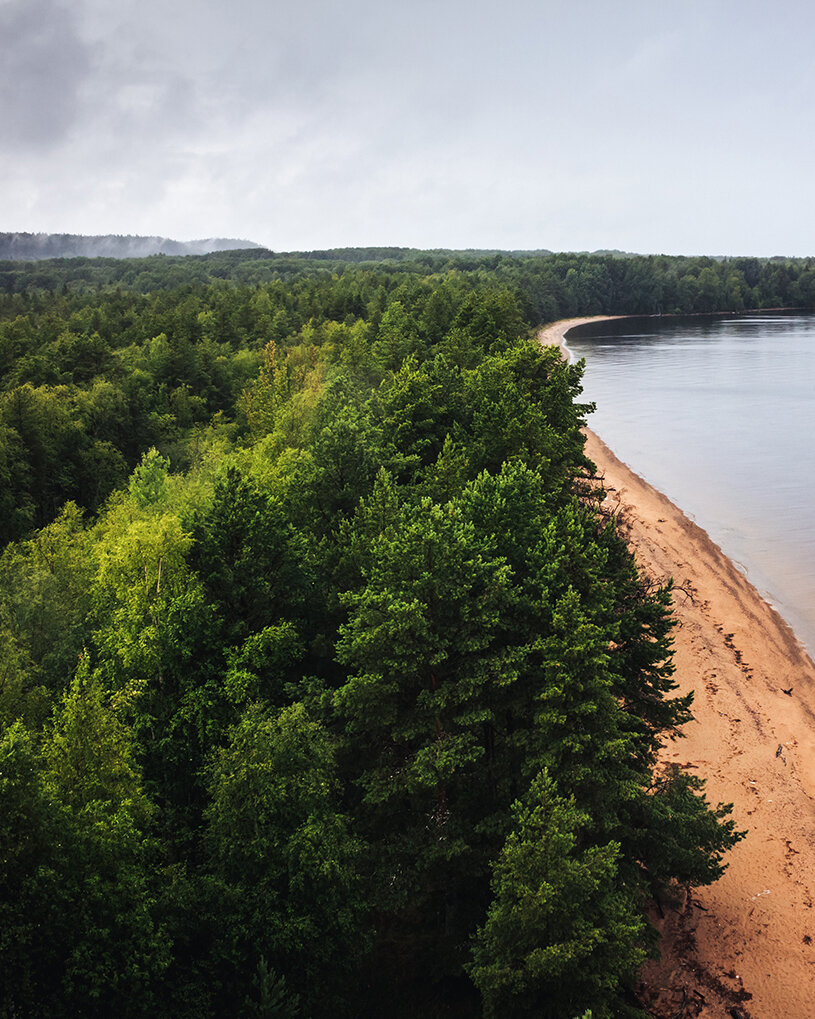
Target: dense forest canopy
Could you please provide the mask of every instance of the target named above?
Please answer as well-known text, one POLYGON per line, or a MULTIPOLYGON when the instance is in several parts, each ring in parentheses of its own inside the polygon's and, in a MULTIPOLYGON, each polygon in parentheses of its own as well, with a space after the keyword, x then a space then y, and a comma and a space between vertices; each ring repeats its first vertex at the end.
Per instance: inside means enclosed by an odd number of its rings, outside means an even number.
POLYGON ((581 371, 530 338, 533 324, 565 314, 668 309, 678 299, 786 303, 804 294, 812 269, 802 263, 391 252, 375 263, 375 251, 276 256, 264 251, 124 262, 76 260, 0 267, 0 681, 0 1014, 7 1016, 552 1016, 639 1014, 631 989, 638 967, 656 946, 645 908, 674 882, 705 884, 721 874, 724 853, 738 839, 726 807, 708 806, 699 779, 658 765, 658 747, 690 718, 690 698, 677 696, 672 677, 670 591, 641 576, 613 520, 605 519, 580 430, 591 407, 580 402, 581 371))
POLYGON ((544 252, 421 250, 402 248, 345 248, 306 252, 276 253, 257 247, 244 250, 217 251, 198 257, 157 256, 146 258, 58 258, 31 263, 0 260, 0 293, 14 294, 42 290, 98 291, 117 286, 141 293, 226 280, 250 286, 315 277, 321 273, 342 275, 362 268, 375 273, 402 274, 423 277, 453 272, 484 283, 499 283, 515 292, 526 315, 535 322, 582 314, 684 314, 782 307, 815 308, 815 259, 737 257, 733 258, 628 255, 618 252, 598 254, 560 254, 544 252))

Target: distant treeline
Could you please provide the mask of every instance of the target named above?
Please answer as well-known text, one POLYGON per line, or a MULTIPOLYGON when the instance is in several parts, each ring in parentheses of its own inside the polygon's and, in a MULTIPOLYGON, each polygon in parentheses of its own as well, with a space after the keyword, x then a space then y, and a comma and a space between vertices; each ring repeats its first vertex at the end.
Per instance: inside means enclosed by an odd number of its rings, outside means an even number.
POLYGON ((606 517, 584 448, 581 369, 529 338, 533 320, 594 307, 558 303, 589 271, 631 272, 636 260, 429 255, 431 270, 411 258, 374 265, 266 253, 84 265, 100 284, 59 276, 84 269, 72 262, 9 270, 17 281, 0 300, 0 720, 0 1017, 77 1017, 430 1017, 643 1017, 634 997, 638 969, 657 944, 648 908, 676 899, 676 885, 705 885, 721 875, 726 852, 739 838, 727 807, 707 804, 699 777, 659 763, 659 747, 690 719, 690 696, 677 696, 671 660, 671 590, 642 577, 614 521, 606 517), (49 286, 19 283, 43 271, 49 286))
POLYGON ((141 293, 187 286, 198 286, 221 280, 252 286, 278 281, 338 276, 361 269, 418 276, 460 273, 475 283, 500 283, 514 290, 527 319, 536 322, 583 314, 648 314, 732 312, 773 307, 815 308, 815 259, 724 258, 623 255, 619 253, 595 254, 556 254, 545 252, 456 251, 385 248, 334 249, 301 253, 274 253, 260 247, 184 257, 158 256, 147 258, 78 258, 50 260, 31 264, 0 261, 0 292, 31 294, 36 291, 104 291, 116 287, 141 293))

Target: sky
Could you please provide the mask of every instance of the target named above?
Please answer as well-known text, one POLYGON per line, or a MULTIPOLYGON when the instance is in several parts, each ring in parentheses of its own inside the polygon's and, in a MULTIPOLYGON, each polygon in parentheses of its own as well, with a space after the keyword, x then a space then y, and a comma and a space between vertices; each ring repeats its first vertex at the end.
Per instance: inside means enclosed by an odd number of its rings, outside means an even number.
POLYGON ((159 235, 185 240, 217 236, 248 239, 278 251, 364 245, 573 251, 611 249, 648 253, 815 256, 815 63, 811 56, 815 10, 808 0, 682 0, 466 0, 0 0, 0 231, 159 235))

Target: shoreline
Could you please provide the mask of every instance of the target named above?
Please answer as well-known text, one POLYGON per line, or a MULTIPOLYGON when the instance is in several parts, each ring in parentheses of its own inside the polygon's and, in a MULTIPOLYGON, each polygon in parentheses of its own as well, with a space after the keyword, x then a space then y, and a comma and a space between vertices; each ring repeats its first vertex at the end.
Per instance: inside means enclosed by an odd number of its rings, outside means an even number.
MULTIPOLYGON (((617 514, 642 571, 659 581, 674 577, 675 663, 679 694, 694 688, 693 721, 685 727, 684 737, 663 747, 662 762, 680 764, 707 780, 708 801, 732 803, 737 829, 750 832, 729 854, 726 874, 711 886, 693 890, 684 905, 655 921, 661 935, 662 958, 643 969, 643 1000, 655 1016, 728 1016, 731 1008, 746 1019, 809 1019, 815 998, 815 681, 815 665, 789 625, 701 528, 616 456, 588 427, 586 451, 604 482, 607 508, 617 514)), ((579 324, 611 319, 608 315, 558 321, 538 332, 540 343, 557 345, 567 358, 566 333, 579 324)))
MULTIPOLYGON (((638 475, 683 509, 686 516, 701 526, 757 590, 762 599, 769 603, 793 631, 807 654, 815 660, 815 588, 802 590, 792 575, 792 583, 786 582, 797 566, 797 554, 788 546, 779 546, 782 557, 786 555, 785 569, 780 567, 766 551, 750 547, 750 538, 760 546, 762 538, 785 533, 790 521, 773 526, 751 517, 740 520, 738 514, 732 520, 724 510, 686 490, 682 495, 682 486, 671 476, 659 473, 652 462, 638 475), (691 495, 695 495, 699 515, 686 507, 685 496, 692 503, 691 495), (767 527, 767 534, 753 533, 756 524, 767 527)), ((574 363, 581 355, 570 346, 574 326, 580 324, 622 321, 627 332, 626 322, 641 323, 657 316, 599 316, 571 321, 559 343, 569 363, 574 363)), ((706 320, 778 314, 792 309, 780 308, 747 311, 740 313, 731 312, 659 316, 660 320, 688 323, 691 318, 706 320)), ((625 457, 622 462, 630 467, 630 461, 625 457)), ((687 473, 683 480, 687 490, 687 473)))

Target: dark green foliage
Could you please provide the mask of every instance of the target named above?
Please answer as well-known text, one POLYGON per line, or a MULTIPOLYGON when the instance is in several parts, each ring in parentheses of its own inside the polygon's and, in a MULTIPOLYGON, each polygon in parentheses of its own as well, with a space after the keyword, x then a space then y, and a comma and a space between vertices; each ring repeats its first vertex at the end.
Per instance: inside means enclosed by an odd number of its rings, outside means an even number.
POLYGON ((324 402, 320 410, 320 418, 310 450, 315 469, 314 498, 317 509, 324 524, 333 523, 338 516, 352 513, 362 497, 369 492, 376 472, 383 459, 381 430, 356 406, 350 401, 340 387, 335 387, 324 402))
POLYGON ((424 499, 417 507, 406 506, 368 552, 363 589, 345 596, 351 614, 342 631, 337 654, 351 675, 334 697, 338 716, 345 729, 354 759, 347 764, 360 794, 359 815, 366 837, 375 844, 378 882, 389 890, 379 897, 388 910, 446 914, 445 927, 461 936, 455 912, 466 912, 467 902, 457 903, 471 878, 473 854, 482 852, 472 827, 480 812, 475 803, 490 792, 480 784, 485 776, 483 734, 489 719, 490 686, 503 683, 512 666, 496 637, 509 586, 509 571, 453 505, 437 506, 424 499))
POLYGON ((261 958, 255 979, 256 995, 247 1002, 247 1014, 261 1019, 294 1019, 301 1014, 298 995, 292 995, 287 991, 285 978, 269 969, 265 959, 261 958))
POLYGON ((284 500, 264 491, 233 467, 216 483, 212 505, 196 521, 194 531, 193 564, 202 580, 209 602, 216 607, 223 623, 225 643, 231 644, 282 619, 296 624, 306 611, 307 592, 310 584, 307 540, 288 514, 284 500))
POLYGON ((731 805, 720 805, 711 811, 701 793, 705 783, 697 777, 686 773, 673 764, 666 772, 658 776, 650 793, 639 805, 640 813, 637 823, 640 835, 638 852, 649 872, 653 890, 657 892, 663 889, 671 879, 693 885, 709 884, 723 874, 722 855, 746 833, 736 833, 734 820, 728 818, 731 805), (655 837, 660 829, 662 838, 655 837), (704 846, 705 852, 698 852, 704 846))
POLYGON ((559 797, 554 784, 545 770, 532 781, 524 802, 514 804, 512 828, 494 866, 493 886, 494 898, 485 923, 474 939, 473 961, 467 969, 483 995, 485 1017, 537 1016, 555 1019, 573 1016, 590 1004, 599 1019, 620 1014, 608 1006, 620 981, 630 978, 646 958, 642 939, 645 921, 635 904, 621 892, 617 866, 619 844, 586 845, 584 834, 590 818, 576 809, 574 798, 559 797))
MULTIPOLYGON (((0 264, 0 359, 0 481, 7 477, 0 506, 0 540, 8 541, 50 521, 67 498, 95 512, 152 445, 183 468, 193 463, 201 436, 218 414, 232 417, 237 399, 256 374, 264 346, 271 342, 286 353, 298 345, 324 350, 326 363, 342 360, 359 382, 372 383, 413 353, 422 365, 443 348, 448 362, 466 370, 478 367, 485 353, 502 354, 529 325, 571 314, 706 313, 770 307, 815 307, 815 272, 811 260, 683 258, 577 254, 416 251, 405 249, 343 250, 306 254, 277 254, 259 249, 183 258, 76 259, 0 264)), ((482 420, 500 420, 501 409, 484 406, 482 420)), ((284 424, 296 430, 303 407, 294 407, 294 420, 284 424)))
POLYGON ((560 493, 571 487, 576 473, 588 465, 583 455, 584 440, 579 430, 591 406, 575 404, 580 388, 580 369, 565 363, 554 348, 542 349, 535 344, 516 344, 500 354, 484 358, 477 368, 464 374, 463 397, 468 450, 477 468, 497 473, 505 461, 516 458, 545 472, 550 490, 560 493))
POLYGON ((330 739, 319 724, 310 719, 303 705, 295 703, 275 714, 264 711, 258 704, 249 708, 231 730, 228 743, 217 756, 210 778, 211 803, 206 812, 207 838, 214 874, 225 883, 225 926, 244 974, 248 960, 270 959, 304 1001, 308 1015, 333 1015, 350 1010, 341 1001, 340 989, 347 980, 366 939, 356 862, 360 850, 349 832, 348 820, 337 810, 338 784, 330 739))
POLYGON ((3 731, 0 741, 0 859, 4 860, 0 880, 0 966, 3 1015, 139 1015, 149 1011, 156 987, 167 964, 169 947, 155 916, 155 901, 150 872, 154 853, 145 831, 152 807, 142 794, 130 736, 103 697, 97 680, 83 661, 55 716, 42 751, 18 722, 3 731))

